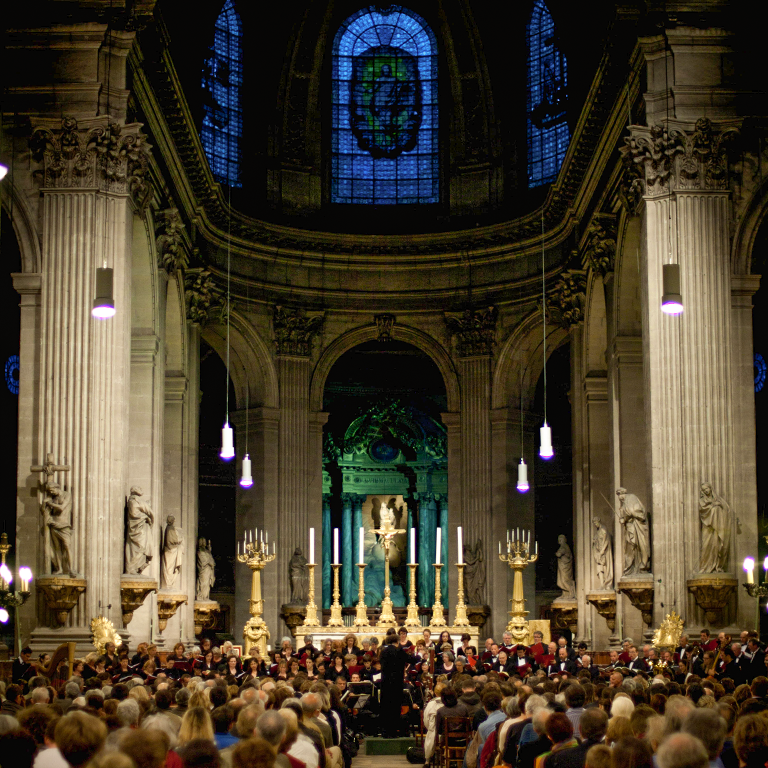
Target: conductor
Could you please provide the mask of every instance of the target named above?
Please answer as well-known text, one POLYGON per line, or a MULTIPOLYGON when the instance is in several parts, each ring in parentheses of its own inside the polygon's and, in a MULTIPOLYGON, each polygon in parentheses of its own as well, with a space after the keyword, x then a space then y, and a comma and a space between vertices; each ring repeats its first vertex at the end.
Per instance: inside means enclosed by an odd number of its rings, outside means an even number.
POLYGON ((380 719, 383 738, 396 738, 399 734, 405 669, 410 659, 410 654, 399 645, 398 636, 394 629, 390 629, 384 640, 384 644, 380 655, 381 669, 382 673, 380 687, 380 719))

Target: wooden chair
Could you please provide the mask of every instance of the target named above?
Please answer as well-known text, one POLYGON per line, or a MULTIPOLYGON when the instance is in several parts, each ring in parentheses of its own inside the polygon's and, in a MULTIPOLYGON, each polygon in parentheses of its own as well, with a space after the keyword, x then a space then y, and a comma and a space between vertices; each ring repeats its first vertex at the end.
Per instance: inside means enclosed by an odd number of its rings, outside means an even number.
POLYGON ((439 755, 439 764, 441 768, 451 768, 451 763, 460 767, 463 763, 465 753, 472 737, 472 718, 459 716, 449 716, 443 720, 443 731, 440 735, 440 742, 436 751, 439 755))

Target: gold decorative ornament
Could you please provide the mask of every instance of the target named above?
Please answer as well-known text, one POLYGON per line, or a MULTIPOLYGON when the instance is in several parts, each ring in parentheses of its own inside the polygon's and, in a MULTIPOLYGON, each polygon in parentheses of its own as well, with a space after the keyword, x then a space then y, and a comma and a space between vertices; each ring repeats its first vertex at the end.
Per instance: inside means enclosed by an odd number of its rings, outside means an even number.
POLYGON ((668 614, 658 630, 654 634, 653 644, 656 648, 673 651, 679 646, 679 642, 683 632, 684 622, 674 609, 670 614, 668 614))
POLYGON ((104 654, 107 642, 114 643, 115 647, 121 644, 121 638, 114 627, 112 621, 102 616, 92 618, 90 625, 92 636, 92 642, 99 654, 104 654))
POLYGON ((248 656, 252 647, 257 646, 263 658, 267 656, 267 640, 271 637, 268 628, 262 617, 264 603, 261 590, 261 570, 276 558, 275 545, 273 541, 273 554, 269 555, 267 543, 257 539, 244 545, 243 552, 237 555, 238 562, 247 564, 252 573, 251 597, 249 601, 249 609, 251 616, 243 629, 244 647, 244 655, 248 656))

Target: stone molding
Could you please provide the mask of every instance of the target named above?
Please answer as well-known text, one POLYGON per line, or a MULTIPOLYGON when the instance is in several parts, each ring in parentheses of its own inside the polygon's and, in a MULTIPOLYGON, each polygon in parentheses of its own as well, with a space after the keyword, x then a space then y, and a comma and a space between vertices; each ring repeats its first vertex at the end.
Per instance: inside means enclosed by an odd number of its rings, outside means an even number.
POLYGON ((582 264, 586 267, 590 267, 603 277, 614 269, 614 263, 617 244, 616 237, 616 217, 612 214, 596 214, 590 223, 586 233, 587 238, 582 257, 582 264))
POLYGON ((381 342, 387 342, 392 340, 392 331, 396 319, 394 315, 390 314, 381 314, 373 316, 376 324, 378 333, 377 340, 381 342))
POLYGON ((445 313, 445 321, 451 336, 455 338, 458 357, 490 356, 493 351, 498 313, 497 307, 491 306, 483 310, 474 310, 468 309, 461 313, 445 313))
POLYGON ((738 589, 738 578, 725 574, 708 574, 697 576, 687 580, 687 590, 693 594, 698 606, 705 612, 707 621, 712 625, 722 621, 722 615, 723 611, 738 589))
POLYGON ((225 309, 215 290, 216 284, 209 269, 196 269, 187 271, 185 278, 185 291, 187 307, 187 319, 191 322, 202 326, 214 317, 214 310, 219 309, 219 316, 225 309))
POLYGON ((33 159, 43 167, 33 173, 43 189, 97 189, 103 192, 130 195, 139 210, 144 211, 152 194, 147 174, 150 145, 140 130, 141 124, 137 123, 121 126, 116 123, 108 123, 108 117, 83 120, 80 124, 74 117, 63 117, 58 127, 54 127, 53 121, 47 121, 33 132, 29 143, 33 159))
POLYGON ((177 208, 173 207, 158 213, 159 225, 156 229, 156 247, 158 258, 158 267, 166 271, 169 276, 177 271, 187 269, 189 262, 189 258, 185 245, 183 236, 184 224, 177 208))
POLYGON ((630 126, 630 136, 624 138, 624 145, 620 150, 625 171, 622 187, 622 200, 631 213, 635 211, 641 197, 656 197, 675 192, 708 190, 713 191, 728 191, 728 147, 740 134, 735 127, 717 131, 708 117, 700 117, 691 131, 658 124, 651 126, 630 126))
POLYGON ((312 341, 322 328, 324 322, 322 315, 306 315, 298 309, 290 309, 276 304, 273 313, 273 326, 277 354, 283 356, 291 356, 308 357, 311 353, 312 341))

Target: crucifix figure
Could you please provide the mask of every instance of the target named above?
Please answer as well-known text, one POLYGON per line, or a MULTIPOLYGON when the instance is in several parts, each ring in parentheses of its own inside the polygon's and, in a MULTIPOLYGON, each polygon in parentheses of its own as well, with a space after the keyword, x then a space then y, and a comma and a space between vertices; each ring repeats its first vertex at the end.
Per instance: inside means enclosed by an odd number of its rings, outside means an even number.
MULTIPOLYGON (((60 520, 62 513, 57 502, 63 501, 59 496, 63 493, 65 497, 67 512, 63 517, 69 517, 70 521, 68 530, 71 531, 71 495, 61 490, 57 483, 53 482, 53 477, 56 472, 69 472, 72 468, 66 464, 59 465, 54 461, 53 453, 48 452, 44 464, 30 467, 30 471, 40 473, 40 489, 43 497, 41 504, 41 510, 44 520, 43 526, 44 546, 44 558, 46 572, 50 573, 52 561, 51 536, 51 522, 60 527, 62 532, 68 531, 66 521, 60 520), (55 486, 56 494, 50 491, 55 486), (51 517, 51 512, 55 512, 54 517, 51 517)), ((69 543, 67 540, 64 547, 57 547, 57 552, 63 556, 55 558, 54 566, 57 572, 63 572, 69 569, 69 543)))
POLYGON ((390 595, 390 546, 395 535, 407 533, 405 529, 397 529, 394 525, 394 513, 383 503, 380 510, 381 520, 381 528, 373 530, 379 535, 385 551, 385 583, 384 598, 382 602, 379 622, 377 626, 381 627, 388 626, 396 626, 396 621, 393 611, 393 606, 390 595))

